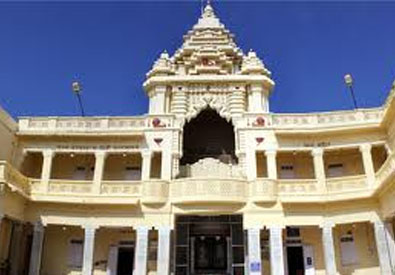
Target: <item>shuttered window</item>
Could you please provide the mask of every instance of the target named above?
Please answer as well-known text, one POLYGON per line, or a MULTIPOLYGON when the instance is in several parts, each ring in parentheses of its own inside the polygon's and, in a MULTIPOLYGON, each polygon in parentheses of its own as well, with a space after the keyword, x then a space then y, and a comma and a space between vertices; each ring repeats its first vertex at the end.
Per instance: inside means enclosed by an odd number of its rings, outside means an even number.
POLYGON ((73 239, 75 240, 71 240, 69 244, 68 259, 68 266, 75 268, 82 268, 83 258, 83 240, 77 240, 73 239))

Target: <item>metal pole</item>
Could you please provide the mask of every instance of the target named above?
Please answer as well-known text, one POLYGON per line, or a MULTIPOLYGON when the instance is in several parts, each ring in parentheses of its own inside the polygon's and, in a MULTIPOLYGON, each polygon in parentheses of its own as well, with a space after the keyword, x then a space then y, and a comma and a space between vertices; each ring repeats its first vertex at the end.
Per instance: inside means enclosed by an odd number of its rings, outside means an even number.
POLYGON ((85 114, 83 106, 81 97, 79 93, 77 93, 77 96, 79 103, 81 111, 81 114, 84 118, 85 114))
POLYGON ((354 92, 353 87, 354 86, 349 86, 351 93, 355 109, 358 109, 358 107, 354 92))
POLYGON ((351 75, 352 74, 347 74, 344 76, 344 80, 347 87, 349 87, 353 101, 355 110, 356 109, 358 109, 358 107, 355 95, 353 88, 353 79, 351 75))
POLYGON ((78 81, 76 81, 72 83, 72 90, 76 95, 78 99, 79 104, 81 112, 81 114, 84 118, 85 114, 83 107, 81 96, 81 90, 82 90, 80 85, 78 81))

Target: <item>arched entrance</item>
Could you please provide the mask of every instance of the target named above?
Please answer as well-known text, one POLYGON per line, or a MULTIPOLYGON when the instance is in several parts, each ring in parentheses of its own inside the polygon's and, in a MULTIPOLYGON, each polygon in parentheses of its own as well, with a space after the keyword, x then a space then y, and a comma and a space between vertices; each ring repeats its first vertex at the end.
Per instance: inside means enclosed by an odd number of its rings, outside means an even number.
POLYGON ((183 134, 183 156, 181 160, 181 165, 192 164, 201 159, 209 157, 218 159, 222 162, 227 163, 236 163, 237 159, 235 155, 235 139, 234 128, 232 123, 223 118, 214 110, 210 108, 206 108, 190 121, 185 124, 183 134))

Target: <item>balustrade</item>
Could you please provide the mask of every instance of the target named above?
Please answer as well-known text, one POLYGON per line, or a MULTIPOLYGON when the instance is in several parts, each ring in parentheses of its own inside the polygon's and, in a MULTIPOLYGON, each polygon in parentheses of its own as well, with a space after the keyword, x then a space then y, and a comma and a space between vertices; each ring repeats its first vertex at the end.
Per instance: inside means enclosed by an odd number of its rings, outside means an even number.
POLYGON ((323 190, 318 183, 317 179, 261 179, 249 181, 244 177, 232 177, 232 168, 228 165, 222 163, 217 166, 211 166, 212 170, 224 165, 228 171, 216 171, 216 177, 204 173, 205 169, 200 169, 199 172, 195 171, 195 177, 187 178, 181 178, 170 181, 158 180, 153 179, 142 181, 105 180, 101 182, 100 193, 95 192, 93 181, 50 179, 48 185, 42 179, 33 179, 26 177, 6 162, 0 162, 0 183, 6 184, 13 192, 19 192, 26 197, 30 197, 36 200, 46 200, 52 196, 56 197, 56 201, 69 201, 69 198, 97 198, 99 203, 102 198, 112 198, 117 197, 141 199, 142 202, 147 204, 164 203, 169 200, 174 203, 216 202, 221 203, 244 203, 248 200, 258 203, 274 202, 278 199, 284 202, 291 202, 316 201, 345 199, 372 196, 377 188, 394 176, 395 172, 395 154, 391 154, 375 175, 376 182, 373 189, 368 184, 366 175, 349 176, 333 178, 326 178, 323 190))

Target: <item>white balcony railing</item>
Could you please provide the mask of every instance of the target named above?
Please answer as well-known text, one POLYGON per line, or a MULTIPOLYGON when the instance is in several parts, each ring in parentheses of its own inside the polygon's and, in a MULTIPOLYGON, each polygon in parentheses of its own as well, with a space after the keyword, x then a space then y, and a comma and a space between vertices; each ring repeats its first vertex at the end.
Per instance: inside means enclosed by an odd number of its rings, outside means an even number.
POLYGON ((146 204, 153 204, 170 202, 179 204, 202 203, 245 203, 249 201, 256 203, 274 202, 278 200, 285 202, 320 202, 364 198, 375 195, 375 192, 391 179, 395 178, 395 154, 392 154, 385 162, 376 174, 376 184, 368 183, 366 175, 362 175, 333 178, 327 178, 325 182, 320 183, 315 179, 281 179, 277 180, 265 179, 258 179, 250 181, 243 177, 233 177, 232 166, 223 166, 215 161, 210 160, 196 171, 192 173, 193 177, 176 179, 171 181, 158 180, 138 181, 102 181, 99 190, 92 181, 62 180, 52 179, 47 183, 38 179, 27 178, 5 161, 0 161, 0 187, 7 186, 13 192, 17 192, 27 198, 36 201, 45 201, 79 203, 111 203, 134 204, 140 202, 146 204), (204 167, 209 163, 210 171, 216 170, 216 177, 208 174, 204 167))

